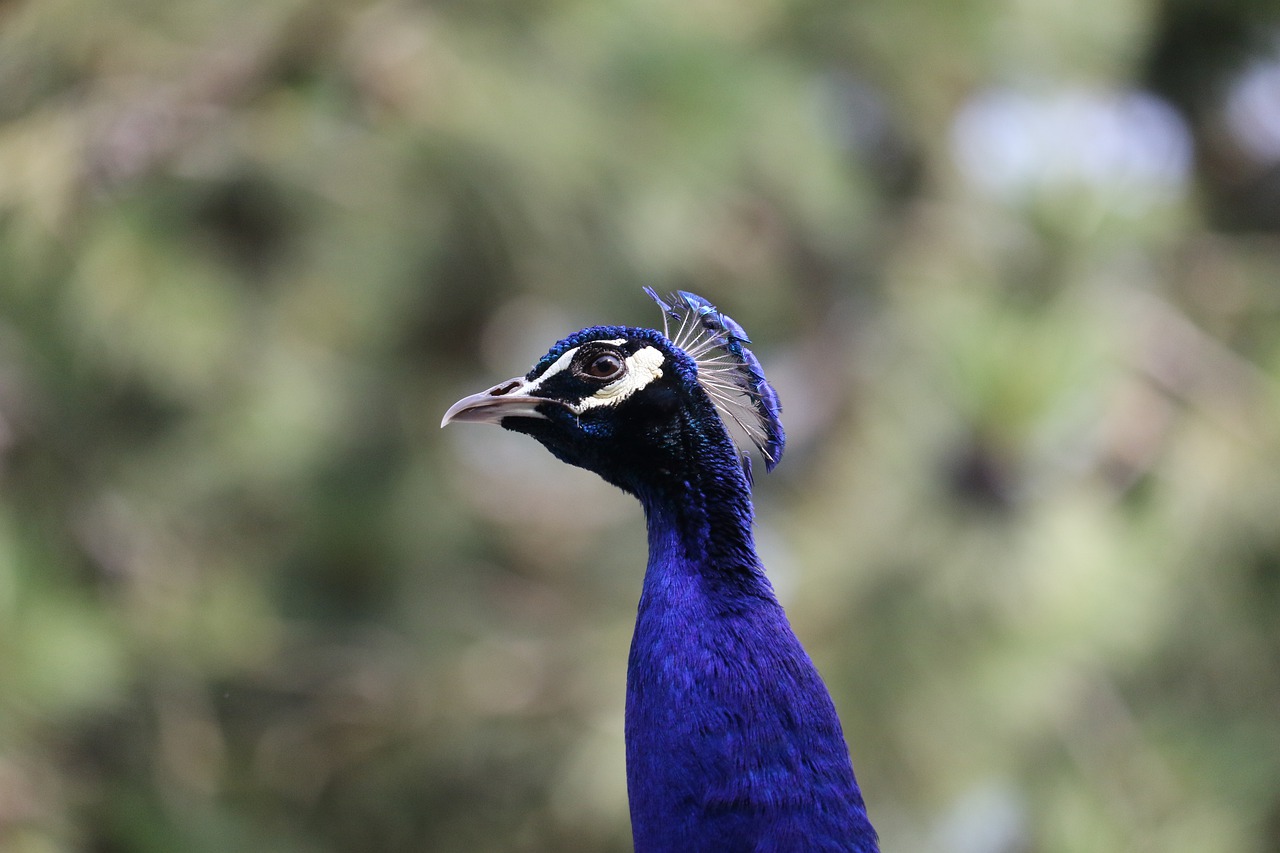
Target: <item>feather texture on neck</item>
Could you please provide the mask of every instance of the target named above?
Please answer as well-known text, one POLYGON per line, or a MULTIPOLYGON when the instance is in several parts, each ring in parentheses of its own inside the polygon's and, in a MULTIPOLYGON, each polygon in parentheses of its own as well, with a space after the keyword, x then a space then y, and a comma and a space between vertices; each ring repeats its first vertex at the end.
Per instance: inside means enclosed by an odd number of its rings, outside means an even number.
POLYGON ((645 506, 650 550, 628 667, 626 719, 628 777, 635 847, 638 852, 686 850, 876 851, 876 842, 854 777, 837 715, 823 683, 794 634, 756 556, 752 540, 749 486, 728 437, 696 435, 698 462, 666 487, 637 492, 645 506))

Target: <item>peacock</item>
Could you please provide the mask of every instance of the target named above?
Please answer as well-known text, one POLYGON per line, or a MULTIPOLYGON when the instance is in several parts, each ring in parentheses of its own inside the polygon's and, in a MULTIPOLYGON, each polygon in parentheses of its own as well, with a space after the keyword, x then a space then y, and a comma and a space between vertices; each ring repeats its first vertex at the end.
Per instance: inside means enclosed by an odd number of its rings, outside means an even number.
POLYGON ((753 544, 752 445, 772 471, 786 445, 779 400, 739 324, 698 295, 680 291, 664 298, 644 288, 663 311, 663 330, 610 325, 589 327, 560 340, 526 374, 455 402, 441 421, 490 423, 531 436, 566 463, 587 469, 639 499, 646 515, 649 553, 629 656, 625 708, 626 775, 635 851, 850 851, 876 853, 878 846, 831 697, 776 598, 753 544))

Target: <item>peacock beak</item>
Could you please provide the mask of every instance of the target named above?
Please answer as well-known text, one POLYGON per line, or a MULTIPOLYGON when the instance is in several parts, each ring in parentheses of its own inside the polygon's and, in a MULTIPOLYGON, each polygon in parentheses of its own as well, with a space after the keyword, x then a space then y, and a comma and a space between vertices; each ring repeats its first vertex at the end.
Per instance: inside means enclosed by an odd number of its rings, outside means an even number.
POLYGON ((462 398, 449 408, 442 419, 441 427, 456 422, 485 423, 498 424, 506 417, 519 417, 546 419, 545 415, 537 410, 537 405, 557 402, 548 398, 532 396, 524 393, 529 384, 521 376, 498 384, 485 391, 462 398))

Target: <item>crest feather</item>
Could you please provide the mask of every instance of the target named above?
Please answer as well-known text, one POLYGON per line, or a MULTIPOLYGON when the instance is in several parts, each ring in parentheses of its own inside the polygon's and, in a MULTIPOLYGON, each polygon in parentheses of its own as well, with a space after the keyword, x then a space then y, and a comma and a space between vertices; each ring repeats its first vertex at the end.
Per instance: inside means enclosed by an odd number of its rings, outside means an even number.
MULTIPOLYGON (((752 343, 742 327, 703 298, 684 291, 678 291, 663 299, 650 287, 644 290, 663 310, 664 333, 672 343, 690 356, 698 366, 698 381, 711 399, 731 435, 737 430, 764 456, 766 470, 771 471, 781 458, 785 444, 785 433, 780 419, 781 405, 775 390, 766 380, 759 361, 746 345, 752 343), (674 336, 670 320, 675 322, 674 336)), ((750 461, 743 452, 744 467, 750 475, 750 461)))

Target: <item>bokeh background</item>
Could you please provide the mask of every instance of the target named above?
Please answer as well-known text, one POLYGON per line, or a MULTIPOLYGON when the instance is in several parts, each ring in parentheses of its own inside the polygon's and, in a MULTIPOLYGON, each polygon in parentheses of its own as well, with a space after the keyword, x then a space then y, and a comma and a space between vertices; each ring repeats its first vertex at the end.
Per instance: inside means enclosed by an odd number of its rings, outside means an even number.
POLYGON ((624 665, 645 552, 640 509, 624 496, 499 429, 437 426, 451 401, 525 370, 557 338, 586 324, 659 322, 641 286, 701 292, 746 325, 787 409, 788 457, 757 485, 760 544, 779 592, 833 691, 885 850, 931 853, 1263 853, 1280 847, 1280 10, 1262 0, 621 0, 179 0, 10 0, 0 4, 0 849, 20 853, 629 851, 622 743, 624 665))

